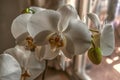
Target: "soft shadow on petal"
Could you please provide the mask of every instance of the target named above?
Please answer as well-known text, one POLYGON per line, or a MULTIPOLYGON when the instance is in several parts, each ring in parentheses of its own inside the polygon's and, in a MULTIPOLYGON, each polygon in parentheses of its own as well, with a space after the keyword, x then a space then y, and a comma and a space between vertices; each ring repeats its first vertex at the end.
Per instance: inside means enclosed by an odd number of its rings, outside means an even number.
POLYGON ((91 35, 89 29, 88 31, 88 26, 79 20, 73 20, 71 21, 70 22, 70 23, 68 27, 68 28, 64 34, 69 38, 70 38, 74 45, 75 52, 74 50, 75 54, 81 54, 85 53, 85 50, 86 52, 89 48, 91 44, 91 35))
POLYGON ((75 54, 75 50, 74 52, 75 48, 74 50, 74 45, 72 41, 69 37, 66 36, 66 44, 62 49, 62 50, 64 54, 67 58, 72 58, 75 54))
POLYGON ((42 31, 37 34, 34 39, 34 43, 37 45, 43 45, 47 43, 47 37, 53 32, 49 31, 45 30, 46 31, 42 31))
POLYGON ((11 30, 12 34, 16 40, 17 36, 18 37, 22 34, 26 32, 27 32, 27 24, 29 20, 32 15, 33 14, 22 14, 20 15, 14 19, 12 25, 11 30))
POLYGON ((29 70, 31 77, 26 80, 33 80, 39 76, 45 69, 45 61, 38 61, 35 56, 34 51, 30 56, 29 62, 27 66, 27 67, 29 70))
POLYGON ((96 15, 98 14, 92 13, 88 13, 88 15, 87 15, 95 25, 96 28, 97 26, 97 29, 101 30, 100 29, 100 21, 98 16, 96 15))
POLYGON ((57 25, 59 17, 60 14, 58 12, 51 10, 42 10, 44 11, 37 12, 34 14, 33 15, 31 18, 27 28, 28 28, 28 31, 32 37, 35 37, 37 33, 38 34, 40 32, 47 30, 48 31, 57 31, 57 25))
POLYGON ((15 58, 8 54, 1 54, 0 57, 0 80, 20 80, 21 74, 21 70, 20 66, 16 60, 14 59, 15 58))
POLYGON ((58 54, 59 56, 59 50, 57 50, 53 52, 48 44, 46 45, 37 47, 35 53, 35 57, 36 55, 37 60, 41 61, 44 60, 50 60, 54 59, 58 54))
POLYGON ((19 45, 24 46, 25 44, 25 42, 26 38, 30 35, 28 34, 30 33, 26 32, 20 35, 20 36, 16 38, 16 44, 19 45))
POLYGON ((115 43, 114 30, 113 26, 110 24, 106 24, 103 28, 103 30, 101 36, 100 45, 103 55, 103 56, 107 56, 111 55, 115 47, 115 43))
POLYGON ((38 61, 42 61, 45 54, 44 55, 45 51, 45 47, 40 46, 37 46, 36 50, 35 48, 35 56, 38 61))
POLYGON ((63 6, 57 10, 61 15, 60 14, 60 18, 57 26, 58 27, 58 31, 62 32, 66 30, 69 24, 70 19, 73 18, 77 18, 78 17, 77 12, 71 5, 67 5, 63 6))
POLYGON ((52 60, 52 59, 56 58, 57 55, 59 55, 59 51, 61 50, 57 49, 55 50, 57 51, 52 51, 51 47, 49 46, 51 45, 46 45, 41 48, 44 48, 45 46, 45 52, 43 53, 44 55, 44 59, 48 60, 52 60))

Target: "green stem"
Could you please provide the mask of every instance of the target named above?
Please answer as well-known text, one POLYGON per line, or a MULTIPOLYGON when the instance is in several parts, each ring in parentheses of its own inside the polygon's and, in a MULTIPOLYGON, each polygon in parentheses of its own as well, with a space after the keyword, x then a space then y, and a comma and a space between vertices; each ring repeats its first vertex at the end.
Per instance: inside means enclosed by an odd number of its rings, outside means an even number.
POLYGON ((91 42, 93 47, 95 48, 96 47, 94 39, 95 39, 93 35, 92 34, 92 38, 91 42))

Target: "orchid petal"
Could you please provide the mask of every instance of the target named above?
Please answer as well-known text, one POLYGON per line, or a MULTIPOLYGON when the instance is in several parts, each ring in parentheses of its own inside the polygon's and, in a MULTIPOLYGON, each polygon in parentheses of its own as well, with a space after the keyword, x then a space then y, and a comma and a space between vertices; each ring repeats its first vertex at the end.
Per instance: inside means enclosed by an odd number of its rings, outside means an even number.
POLYGON ((64 54, 67 58, 72 58, 74 55, 74 45, 71 39, 70 38, 66 36, 66 44, 62 49, 62 50, 64 54))
POLYGON ((71 39, 74 45, 74 53, 77 54, 82 54, 86 52, 84 51, 87 51, 91 44, 91 37, 90 33, 88 29, 88 26, 79 20, 71 20, 67 30, 66 30, 65 34, 67 37, 67 38, 71 39))
POLYGON ((30 35, 28 34, 30 33, 26 32, 20 35, 20 36, 16 38, 16 44, 19 45, 24 46, 25 44, 25 42, 26 38, 30 35))
POLYGON ((33 42, 37 45, 42 45, 47 43, 47 38, 51 33, 51 31, 45 30, 47 31, 42 31, 37 34, 34 38, 34 39, 35 42, 33 42))
POLYGON ((44 56, 45 51, 45 47, 39 46, 37 46, 35 50, 35 56, 38 61, 42 61, 44 56))
POLYGON ((30 73, 30 77, 27 78, 27 80, 33 80, 37 77, 44 71, 45 67, 45 62, 43 61, 38 61, 35 56, 33 52, 30 53, 25 51, 25 50, 19 47, 15 47, 17 48, 12 48, 5 51, 6 54, 10 54, 11 55, 18 61, 21 66, 21 68, 24 68, 23 73, 24 71, 24 70, 28 70, 30 73))
POLYGON ((61 15, 60 14, 60 18, 57 26, 58 27, 58 31, 62 32, 66 30, 69 24, 70 19, 73 18, 77 18, 78 17, 77 12, 71 5, 67 5, 63 6, 57 10, 61 15))
POLYGON ((0 80, 20 80, 21 74, 21 69, 19 64, 18 63, 11 55, 7 54, 1 54, 0 57, 0 80))
POLYGON ((23 46, 16 46, 15 48, 11 48, 6 50, 4 53, 6 53, 12 55, 19 63, 21 67, 27 67, 25 66, 29 63, 28 62, 31 52, 27 50, 25 50, 23 46))
POLYGON ((22 14, 20 15, 14 19, 12 25, 11 29, 12 35, 13 35, 15 39, 24 33, 28 32, 27 31, 27 24, 29 20, 32 15, 33 14, 22 14))
POLYGON ((55 59, 58 54, 59 56, 59 50, 58 49, 54 51, 51 49, 50 45, 46 45, 41 48, 45 50, 42 52, 45 52, 40 54, 44 54, 44 55, 43 59, 50 60, 54 59, 54 57, 55 59))
POLYGON ((66 66, 66 58, 64 54, 62 52, 62 55, 60 55, 60 65, 63 71, 65 70, 66 66))
POLYGON ((59 49, 55 50, 57 51, 52 51, 51 47, 49 46, 51 45, 45 45, 45 52, 44 59, 52 60, 52 59, 56 58, 57 55, 59 55, 59 49))
POLYGON ((95 27, 98 27, 96 28, 100 30, 100 21, 98 16, 94 13, 89 13, 88 16, 95 25, 95 27))
POLYGON ((29 62, 27 66, 29 70, 30 74, 30 77, 26 80, 33 80, 39 76, 45 69, 45 61, 38 61, 35 56, 33 52, 30 57, 30 58, 29 62))
POLYGON ((57 29, 57 25, 59 17, 59 13, 55 11, 51 10, 42 10, 44 11, 37 12, 32 16, 29 23, 28 24, 28 31, 32 37, 35 37, 39 32, 46 31, 46 30, 49 31, 56 31, 57 29))
POLYGON ((103 56, 107 56, 111 55, 115 47, 115 43, 114 30, 113 26, 110 24, 106 24, 103 28, 102 35, 101 33, 100 45, 103 55, 103 56))

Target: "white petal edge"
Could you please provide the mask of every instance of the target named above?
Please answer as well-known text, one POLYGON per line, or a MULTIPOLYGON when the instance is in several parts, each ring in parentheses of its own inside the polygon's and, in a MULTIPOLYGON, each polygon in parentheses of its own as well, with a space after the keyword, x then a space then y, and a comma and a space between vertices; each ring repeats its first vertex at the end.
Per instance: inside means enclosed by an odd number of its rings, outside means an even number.
POLYGON ((99 31, 101 29, 100 20, 97 14, 93 13, 88 13, 87 15, 90 19, 95 25, 95 28, 96 26, 99 31))
POLYGON ((27 68, 25 67, 28 63, 29 57, 30 59, 31 52, 27 50, 25 50, 23 46, 17 46, 19 45, 15 46, 15 48, 12 48, 8 49, 5 51, 3 52, 11 55, 19 62, 19 63, 21 67, 24 67, 27 68))
POLYGON ((60 14, 58 12, 51 10, 45 10, 37 12, 34 14, 33 15, 31 18, 29 23, 28 24, 28 28, 27 26, 29 34, 34 38, 38 33, 44 31, 44 30, 53 31, 57 31, 57 25, 59 17, 60 14))
POLYGON ((66 30, 69 24, 70 19, 75 18, 77 18, 78 17, 77 12, 75 9, 76 8, 74 8, 70 5, 67 5, 60 7, 57 11, 61 14, 60 17, 57 27, 58 27, 58 31, 62 32, 66 30))
POLYGON ((1 54, 0 57, 0 80, 20 80, 21 74, 21 69, 19 64, 18 63, 11 55, 7 54, 1 54))
POLYGON ((22 14, 18 16, 13 20, 12 24, 11 29, 12 34, 15 39, 21 35, 22 34, 26 32, 27 32, 27 24, 29 20, 32 15, 33 14, 22 14))
POLYGON ((29 8, 36 12, 45 10, 47 9, 39 7, 33 6, 32 6, 29 8))
POLYGON ((68 28, 64 34, 67 36, 65 37, 69 37, 67 38, 71 39, 72 43, 73 41, 74 46, 74 50, 75 54, 84 54, 89 48, 91 44, 91 35, 89 29, 88 31, 88 26, 81 21, 79 20, 73 20, 71 21, 70 22, 70 23, 68 27, 68 28))
POLYGON ((103 26, 103 30, 101 36, 100 43, 100 47, 102 51, 103 55, 104 56, 108 56, 112 54, 115 48, 115 42, 114 29, 112 25, 110 24, 106 24, 103 26))
POLYGON ((33 52, 30 57, 30 60, 27 66, 28 66, 28 67, 31 77, 26 80, 33 80, 37 78, 45 69, 45 61, 38 61, 35 56, 35 53, 33 52))
POLYGON ((65 70, 66 66, 66 58, 62 51, 61 50, 60 61, 60 65, 63 71, 65 70))

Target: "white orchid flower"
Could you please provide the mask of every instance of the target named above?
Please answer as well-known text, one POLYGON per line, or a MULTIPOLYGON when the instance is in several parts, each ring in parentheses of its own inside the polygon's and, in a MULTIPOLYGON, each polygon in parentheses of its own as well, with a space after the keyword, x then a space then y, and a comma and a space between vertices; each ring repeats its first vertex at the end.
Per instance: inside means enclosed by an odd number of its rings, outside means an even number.
POLYGON ((41 45, 41 51, 38 55, 40 60, 45 59, 52 59, 59 55, 59 51, 61 50, 64 54, 66 57, 71 58, 75 55, 82 54, 84 54, 86 50, 90 47, 91 41, 91 36, 88 29, 88 26, 78 19, 78 16, 76 10, 70 5, 66 5, 60 8, 56 11, 51 10, 47 10, 47 9, 43 11, 35 13, 31 18, 28 25, 28 31, 31 36, 34 37, 35 40, 35 44, 40 45, 41 45))
MULTIPOLYGON (((32 15, 30 11, 30 14, 28 9, 28 12, 24 14, 19 15, 19 16, 14 19, 12 24, 11 31, 13 35, 17 42, 17 45, 13 48, 11 48, 5 51, 4 53, 12 55, 18 62, 20 65, 22 70, 21 79, 18 80, 33 80, 37 77, 44 71, 45 67, 45 61, 38 61, 35 56, 35 50, 36 46, 32 43, 33 41, 31 37, 29 37, 29 34, 27 30, 27 24, 30 18, 33 14, 32 15)), ((36 8, 38 7, 33 7, 36 8)))
POLYGON ((95 13, 89 13, 88 16, 92 21, 95 25, 95 28, 92 30, 90 31, 92 31, 95 38, 95 45, 99 47, 100 47, 101 51, 102 51, 102 55, 104 56, 108 56, 111 55, 115 47, 115 42, 114 33, 114 29, 111 23, 103 24, 105 25, 101 26, 100 21, 98 17, 95 13))
POLYGON ((15 57, 10 56, 12 55, 6 54, 1 54, 0 57, 0 80, 20 80, 21 75, 21 71, 22 73, 19 63, 13 58, 15 57))
POLYGON ((25 49, 24 47, 20 46, 16 46, 15 48, 11 48, 7 50, 3 53, 8 54, 9 54, 13 56, 18 62, 20 65, 22 72, 22 74, 19 74, 22 76, 21 79, 18 80, 34 80, 36 78, 44 71, 45 67, 45 61, 38 61, 36 58, 34 53, 30 51, 26 50, 25 49))
POLYGON ((43 8, 35 7, 31 7, 26 9, 22 12, 26 14, 22 14, 20 15, 15 19, 14 19, 12 24, 11 31, 14 38, 15 38, 18 45, 24 45, 24 42, 23 42, 29 35, 27 28, 27 24, 30 18, 33 14, 33 13, 45 10, 43 8))

